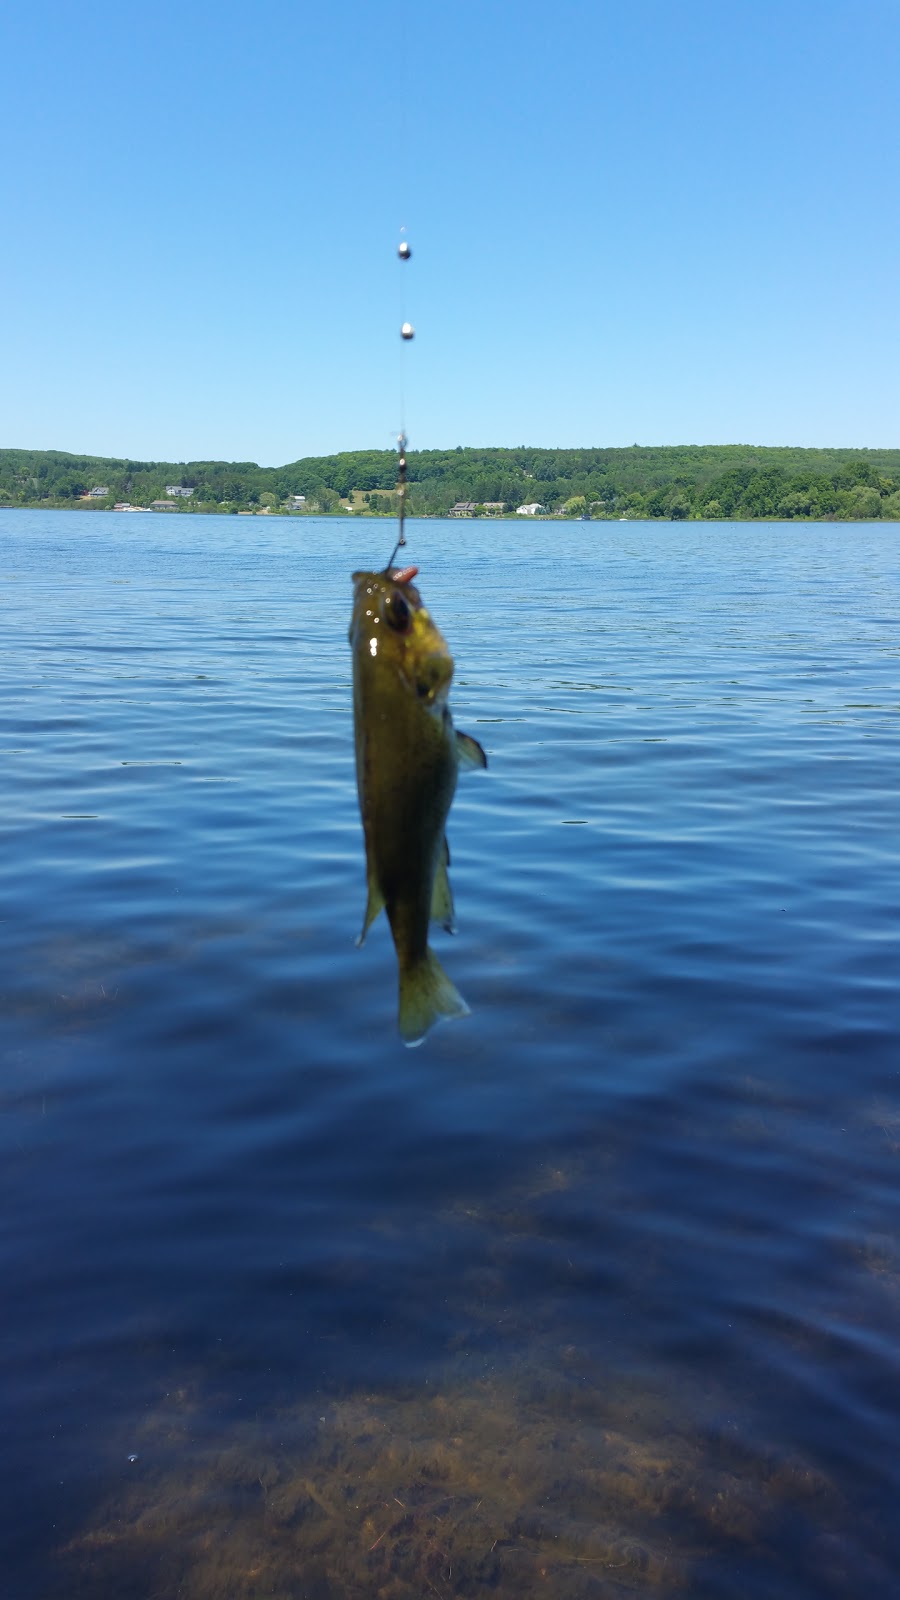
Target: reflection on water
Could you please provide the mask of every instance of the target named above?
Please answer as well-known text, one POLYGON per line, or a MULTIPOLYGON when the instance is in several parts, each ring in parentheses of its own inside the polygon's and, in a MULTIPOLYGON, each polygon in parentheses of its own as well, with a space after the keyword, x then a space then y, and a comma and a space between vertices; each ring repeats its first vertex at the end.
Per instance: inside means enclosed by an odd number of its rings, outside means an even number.
POLYGON ((489 582, 477 525, 414 527, 423 591, 458 659, 454 713, 485 740, 492 764, 483 784, 460 786, 450 825, 460 933, 452 966, 474 1014, 407 1053, 395 1038, 395 962, 386 929, 373 929, 365 962, 354 948, 364 897, 363 851, 354 789, 347 636, 351 570, 378 558, 380 524, 3 513, 0 532, 16 584, 0 577, 0 815, 9 840, 0 861, 0 1266, 5 1284, 0 1403, 0 1545, 12 1600, 352 1600, 534 1595, 556 1600, 675 1594, 719 1600, 896 1600, 900 1274, 900 947, 896 753, 898 584, 895 528, 559 525, 548 558, 541 530, 492 527, 489 582))

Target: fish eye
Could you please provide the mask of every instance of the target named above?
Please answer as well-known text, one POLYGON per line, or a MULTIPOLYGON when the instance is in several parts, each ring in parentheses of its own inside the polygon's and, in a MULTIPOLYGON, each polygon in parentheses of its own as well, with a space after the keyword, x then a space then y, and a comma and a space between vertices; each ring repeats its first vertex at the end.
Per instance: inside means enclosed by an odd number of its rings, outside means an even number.
POLYGON ((399 592, 395 592, 390 598, 386 607, 386 619, 391 627, 400 632, 404 631, 409 627, 411 616, 410 608, 406 600, 399 592))

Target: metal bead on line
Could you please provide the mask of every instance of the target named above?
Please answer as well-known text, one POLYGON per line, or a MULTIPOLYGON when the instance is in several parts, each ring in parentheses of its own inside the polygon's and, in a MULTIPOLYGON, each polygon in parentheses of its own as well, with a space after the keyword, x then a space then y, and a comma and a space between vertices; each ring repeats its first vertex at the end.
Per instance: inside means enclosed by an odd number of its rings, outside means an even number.
POLYGON ((401 336, 403 339, 408 341, 413 339, 415 335, 415 331, 413 325, 408 322, 404 322, 401 327, 401 336))
POLYGON ((410 260, 412 252, 409 244, 405 241, 400 243, 398 250, 398 256, 403 260, 410 260))

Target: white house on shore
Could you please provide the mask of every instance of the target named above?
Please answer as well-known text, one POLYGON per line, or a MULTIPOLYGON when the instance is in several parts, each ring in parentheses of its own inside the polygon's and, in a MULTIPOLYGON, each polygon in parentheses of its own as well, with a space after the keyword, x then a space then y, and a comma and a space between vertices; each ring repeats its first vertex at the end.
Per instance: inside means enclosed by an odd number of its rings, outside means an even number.
POLYGON ((546 513, 547 508, 539 503, 535 502, 516 507, 516 515, 533 516, 546 513))
POLYGON ((187 487, 179 485, 166 485, 165 488, 166 495, 184 498, 191 498, 194 492, 193 487, 187 487))

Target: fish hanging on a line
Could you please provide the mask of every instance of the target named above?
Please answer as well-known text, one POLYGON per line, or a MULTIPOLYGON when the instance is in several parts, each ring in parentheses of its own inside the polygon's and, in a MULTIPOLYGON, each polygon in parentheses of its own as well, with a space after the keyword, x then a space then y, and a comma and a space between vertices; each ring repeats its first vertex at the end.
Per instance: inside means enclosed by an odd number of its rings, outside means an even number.
POLYGON ((399 963, 399 1030, 406 1045, 418 1044, 437 1020, 468 1014, 468 1008, 427 943, 430 921, 455 932, 453 903, 448 876, 449 852, 444 831, 460 767, 485 768, 488 760, 477 741, 455 730, 447 701, 454 665, 449 649, 412 583, 417 567, 394 570, 390 563, 383 572, 354 572, 354 603, 349 636, 353 654, 354 713, 357 784, 365 839, 368 897, 360 943, 382 907, 386 910, 399 963))

